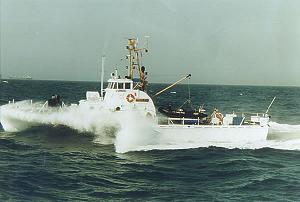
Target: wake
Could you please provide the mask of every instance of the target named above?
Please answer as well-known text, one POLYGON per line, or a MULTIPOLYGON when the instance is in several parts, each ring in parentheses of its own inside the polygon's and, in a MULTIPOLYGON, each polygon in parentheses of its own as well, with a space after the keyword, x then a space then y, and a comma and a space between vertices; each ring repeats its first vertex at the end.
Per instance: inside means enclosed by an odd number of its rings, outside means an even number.
POLYGON ((267 140, 256 142, 243 142, 239 143, 227 142, 207 142, 199 140, 195 133, 195 138, 186 138, 164 131, 160 131, 156 123, 152 120, 147 119, 140 116, 135 112, 111 112, 107 110, 99 109, 82 109, 78 106, 74 106, 58 109, 40 111, 42 103, 34 103, 32 104, 28 101, 22 101, 12 105, 5 105, 1 106, 1 120, 4 118, 11 120, 18 120, 18 128, 11 128, 11 132, 21 131, 36 125, 48 125, 52 126, 61 125, 66 126, 81 132, 95 133, 94 142, 101 144, 114 144, 117 153, 123 153, 133 151, 165 150, 180 149, 185 149, 214 146, 232 149, 236 148, 243 149, 253 149, 270 148, 286 150, 300 150, 300 125, 281 124, 274 122, 269 123, 270 127, 267 140))

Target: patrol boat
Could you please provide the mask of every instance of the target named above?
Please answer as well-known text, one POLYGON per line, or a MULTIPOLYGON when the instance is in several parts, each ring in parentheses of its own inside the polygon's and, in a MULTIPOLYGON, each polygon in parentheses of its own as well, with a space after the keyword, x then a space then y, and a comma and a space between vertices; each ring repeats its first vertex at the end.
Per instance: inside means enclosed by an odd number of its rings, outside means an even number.
MULTIPOLYGON (((145 68, 142 63, 143 54, 148 52, 147 48, 138 48, 138 39, 128 39, 128 43, 126 47, 129 53, 126 57, 129 64, 127 67, 127 76, 121 77, 116 70, 112 73, 106 88, 103 87, 103 81, 105 57, 102 58, 102 68, 101 89, 100 93, 96 91, 86 91, 86 99, 79 101, 79 104, 72 104, 70 107, 63 104, 58 108, 76 108, 82 110, 92 110, 107 111, 111 113, 118 113, 124 111, 136 112, 142 116, 150 118, 156 122, 154 128, 157 132, 166 134, 179 136, 184 140, 215 141, 219 142, 236 141, 253 141, 266 140, 269 127, 269 120, 268 111, 275 99, 275 97, 265 113, 260 113, 250 114, 247 119, 245 112, 239 115, 234 113, 223 116, 216 110, 209 119, 203 120, 207 116, 199 116, 204 114, 200 112, 198 117, 187 117, 181 114, 179 117, 173 116, 167 117, 167 123, 160 123, 157 119, 156 110, 153 101, 146 91, 147 82, 146 79, 147 73, 145 68), (138 75, 138 79, 133 78, 136 73, 138 75)), ((40 123, 37 119, 28 120, 23 120, 19 113, 11 113, 11 110, 6 110, 6 108, 12 108, 18 111, 22 111, 27 114, 29 113, 34 114, 38 113, 48 115, 53 111, 58 110, 46 101, 40 108, 34 107, 24 109, 16 102, 13 101, 1 108, 1 123, 5 131, 19 131, 40 123)), ((191 77, 188 75, 154 95, 156 96, 169 89, 186 78, 191 77)))

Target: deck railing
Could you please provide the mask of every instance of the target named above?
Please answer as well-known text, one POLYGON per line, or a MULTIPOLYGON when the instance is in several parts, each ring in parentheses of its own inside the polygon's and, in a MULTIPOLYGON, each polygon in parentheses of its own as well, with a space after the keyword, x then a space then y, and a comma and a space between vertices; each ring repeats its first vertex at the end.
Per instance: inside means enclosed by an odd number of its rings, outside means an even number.
MULTIPOLYGON (((190 118, 186 118, 182 117, 184 118, 168 118, 168 124, 177 125, 203 125, 203 119, 202 121, 199 117, 196 119, 190 118)), ((268 116, 267 114, 263 113, 251 113, 246 112, 248 113, 237 113, 242 115, 237 117, 242 117, 241 122, 238 124, 234 124, 237 125, 241 125, 246 124, 244 125, 253 124, 258 124, 250 120, 246 119, 246 117, 251 118, 251 116, 255 116, 263 118, 267 118, 268 116)), ((211 125, 213 125, 212 122, 211 125)), ((221 125, 223 125, 222 123, 221 125)))
MULTIPOLYGON (((40 112, 44 112, 46 109, 50 109, 52 107, 48 107, 48 101, 46 101, 40 108, 39 107, 37 111, 40 113, 40 112)), ((60 108, 64 108, 68 106, 62 101, 60 106, 58 107, 60 108)), ((16 102, 14 98, 12 101, 8 101, 8 104, 12 104, 14 105, 18 103, 16 102)), ((33 100, 30 100, 31 111, 34 111, 33 105, 34 107, 33 100)))
POLYGON ((177 124, 179 123, 174 123, 174 121, 179 121, 180 123, 180 125, 186 125, 185 122, 190 121, 196 123, 192 125, 200 125, 200 121, 199 117, 198 119, 184 118, 184 117, 182 118, 168 118, 168 124, 177 124))

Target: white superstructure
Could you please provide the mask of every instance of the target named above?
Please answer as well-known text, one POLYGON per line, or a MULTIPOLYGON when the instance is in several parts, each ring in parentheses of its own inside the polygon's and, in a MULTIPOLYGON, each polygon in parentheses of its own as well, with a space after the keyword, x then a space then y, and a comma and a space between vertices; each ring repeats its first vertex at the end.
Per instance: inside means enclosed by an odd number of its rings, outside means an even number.
POLYGON ((108 80, 108 85, 104 92, 105 93, 104 98, 100 96, 99 92, 95 92, 89 91, 86 94, 86 100, 79 100, 79 107, 83 109, 85 108, 99 110, 104 110, 102 109, 108 110, 112 112, 132 111, 136 111, 145 116, 151 118, 156 118, 156 112, 154 104, 152 100, 147 93, 143 91, 138 89, 134 89, 134 82, 130 79, 113 78, 108 80))
POLYGON ((113 112, 124 111, 137 111, 143 116, 150 118, 156 118, 156 110, 153 102, 149 95, 145 91, 147 82, 145 68, 142 64, 143 53, 147 53, 149 51, 145 48, 138 48, 138 39, 128 39, 128 43, 126 47, 129 53, 126 57, 128 61, 128 74, 123 77, 119 75, 117 70, 111 74, 111 77, 108 81, 107 89, 103 89, 104 58, 102 58, 102 70, 101 89, 100 94, 97 92, 86 92, 86 100, 82 100, 78 103, 80 108, 88 108, 93 107, 100 110, 105 109, 113 112), (135 73, 138 75, 138 78, 134 79, 135 73))

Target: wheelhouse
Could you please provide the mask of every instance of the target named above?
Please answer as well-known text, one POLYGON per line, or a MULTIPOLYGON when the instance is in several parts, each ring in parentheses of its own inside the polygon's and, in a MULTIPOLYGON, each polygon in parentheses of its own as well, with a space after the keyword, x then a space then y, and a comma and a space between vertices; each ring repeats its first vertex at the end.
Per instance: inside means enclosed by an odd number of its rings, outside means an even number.
POLYGON ((108 82, 107 89, 122 90, 132 90, 133 88, 133 81, 129 79, 109 79, 108 82))

